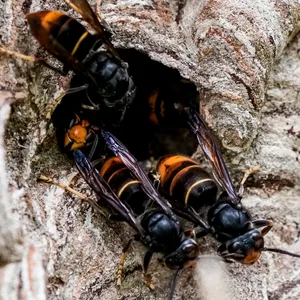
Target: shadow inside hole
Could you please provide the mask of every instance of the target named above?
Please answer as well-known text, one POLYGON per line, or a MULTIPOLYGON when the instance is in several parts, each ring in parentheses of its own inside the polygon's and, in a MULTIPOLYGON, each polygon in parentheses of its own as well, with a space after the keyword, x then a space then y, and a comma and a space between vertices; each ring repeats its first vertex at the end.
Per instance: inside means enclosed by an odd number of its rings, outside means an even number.
POLYGON ((117 134, 121 140, 139 160, 145 160, 151 156, 156 159, 167 154, 180 154, 191 156, 196 150, 198 144, 196 139, 188 127, 179 108, 183 106, 192 105, 199 109, 199 95, 195 85, 190 81, 181 77, 178 71, 151 59, 146 55, 133 49, 119 49, 118 51, 123 59, 129 64, 129 71, 137 87, 137 97, 134 104, 128 111, 124 123, 117 134))

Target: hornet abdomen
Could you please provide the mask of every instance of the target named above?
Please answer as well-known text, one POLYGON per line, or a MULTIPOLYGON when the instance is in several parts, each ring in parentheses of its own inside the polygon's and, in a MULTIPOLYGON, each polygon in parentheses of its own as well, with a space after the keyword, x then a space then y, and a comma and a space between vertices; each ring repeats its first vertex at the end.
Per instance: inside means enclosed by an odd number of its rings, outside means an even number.
POLYGON ((160 187, 164 193, 171 196, 171 198, 179 202, 184 205, 188 205, 192 207, 197 211, 203 206, 211 205, 215 203, 218 189, 216 184, 213 179, 211 179, 208 173, 196 162, 186 157, 178 155, 171 156, 166 156, 160 160, 157 167, 157 171, 160 176, 160 187))

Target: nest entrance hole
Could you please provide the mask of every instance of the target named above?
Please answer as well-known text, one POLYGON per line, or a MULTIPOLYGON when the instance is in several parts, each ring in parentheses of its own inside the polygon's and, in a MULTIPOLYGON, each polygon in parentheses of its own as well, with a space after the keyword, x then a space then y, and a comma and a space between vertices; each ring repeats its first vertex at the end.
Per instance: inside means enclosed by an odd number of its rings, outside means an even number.
POLYGON ((156 159, 167 154, 180 154, 190 156, 197 150, 197 140, 189 129, 182 115, 177 108, 183 105, 192 105, 199 109, 199 95, 195 85, 190 81, 182 77, 177 70, 166 66, 158 62, 153 60, 146 55, 134 49, 118 49, 120 56, 129 64, 129 71, 137 87, 137 98, 133 107, 129 109, 124 123, 121 127, 119 134, 120 139, 139 160, 145 160, 151 157, 156 159))

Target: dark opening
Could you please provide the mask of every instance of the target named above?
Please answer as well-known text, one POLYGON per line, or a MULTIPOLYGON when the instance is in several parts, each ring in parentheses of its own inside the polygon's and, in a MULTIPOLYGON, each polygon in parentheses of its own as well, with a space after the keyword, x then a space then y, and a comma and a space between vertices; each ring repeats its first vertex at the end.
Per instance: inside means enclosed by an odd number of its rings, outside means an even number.
POLYGON ((188 128, 181 110, 183 106, 192 105, 198 108, 199 96, 195 85, 190 81, 181 77, 178 71, 153 60, 146 55, 132 49, 118 49, 120 55, 129 65, 129 69, 138 90, 137 98, 134 105, 129 109, 123 125, 116 133, 122 141, 139 160, 145 160, 151 156, 155 158, 168 154, 181 154, 189 156, 193 154, 197 147, 197 140, 188 128))

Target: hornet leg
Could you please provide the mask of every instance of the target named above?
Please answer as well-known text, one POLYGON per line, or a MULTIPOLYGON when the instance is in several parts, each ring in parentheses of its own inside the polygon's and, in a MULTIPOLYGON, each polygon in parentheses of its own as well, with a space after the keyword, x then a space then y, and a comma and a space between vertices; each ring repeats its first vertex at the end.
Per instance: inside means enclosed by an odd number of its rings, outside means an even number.
POLYGON ((64 92, 61 94, 56 98, 52 100, 48 106, 46 115, 46 119, 49 120, 50 120, 54 110, 58 104, 66 94, 66 92, 64 92))
POLYGON ((89 199, 90 198, 86 195, 75 190, 70 187, 52 179, 52 178, 42 175, 37 179, 44 181, 50 184, 56 185, 57 186, 66 191, 79 197, 80 199, 85 200, 89 199))
POLYGON ((147 251, 144 257, 143 266, 144 282, 146 285, 150 290, 154 290, 155 288, 152 282, 151 275, 149 274, 147 274, 149 264, 152 258, 153 254, 153 252, 147 251))
POLYGON ((130 239, 123 248, 118 270, 116 275, 117 285, 117 286, 121 286, 122 277, 123 273, 123 269, 126 257, 126 253, 127 253, 130 246, 133 240, 134 239, 130 239))
POLYGON ((36 63, 43 65, 48 68, 64 76, 67 74, 66 72, 47 63, 44 59, 38 58, 31 56, 26 55, 13 51, 6 49, 0 47, 0 53, 1 53, 8 56, 14 56, 18 58, 36 63))
POLYGON ((241 181, 238 193, 239 196, 242 197, 244 190, 244 185, 247 180, 249 176, 259 171, 260 167, 259 165, 257 166, 256 166, 247 170, 246 171, 244 174, 242 181, 241 181))
POLYGON ((52 178, 42 175, 38 178, 40 180, 57 186, 69 193, 75 195, 81 199, 88 202, 96 211, 106 218, 108 218, 108 213, 99 206, 96 202, 96 201, 90 198, 85 194, 79 192, 75 190, 70 187, 52 179, 52 178))
POLYGON ((153 183, 154 186, 156 190, 159 190, 161 180, 160 179, 160 174, 156 173, 152 173, 153 183))
MULTIPOLYGON (((64 92, 56 98, 52 100, 48 106, 46 115, 46 119, 49 120, 50 120, 53 113, 56 107, 60 102, 65 95, 75 93, 80 91, 85 90, 87 89, 88 85, 85 84, 85 85, 80 86, 71 88, 64 92)), ((1 47, 0 50, 1 52, 1 47)))

